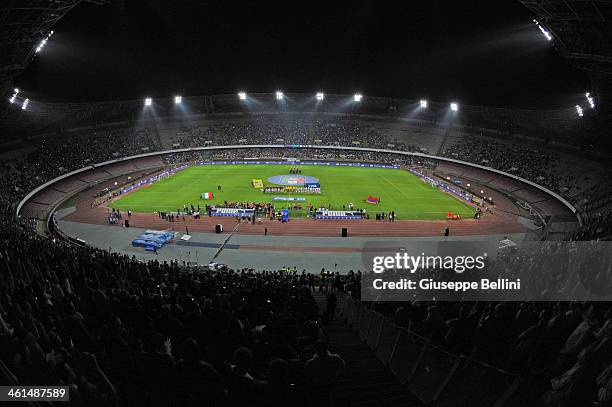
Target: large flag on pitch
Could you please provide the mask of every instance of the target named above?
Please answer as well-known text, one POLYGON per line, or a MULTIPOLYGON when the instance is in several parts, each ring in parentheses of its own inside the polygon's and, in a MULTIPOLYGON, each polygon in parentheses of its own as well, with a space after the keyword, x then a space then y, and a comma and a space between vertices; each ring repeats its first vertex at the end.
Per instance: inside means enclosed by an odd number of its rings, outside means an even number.
POLYGON ((380 202, 380 198, 378 197, 376 197, 368 196, 367 201, 368 204, 378 204, 380 202))
POLYGON ((201 198, 205 200, 212 199, 214 198, 214 196, 212 192, 204 192, 201 194, 201 198))

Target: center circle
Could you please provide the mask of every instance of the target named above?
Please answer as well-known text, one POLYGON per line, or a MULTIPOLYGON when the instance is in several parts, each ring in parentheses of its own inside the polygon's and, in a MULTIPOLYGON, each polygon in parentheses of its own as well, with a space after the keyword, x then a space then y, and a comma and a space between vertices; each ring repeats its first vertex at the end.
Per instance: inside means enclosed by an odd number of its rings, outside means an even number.
POLYGON ((285 175, 281 175, 273 176, 267 179, 268 182, 274 184, 278 185, 291 186, 303 186, 307 184, 316 184, 320 181, 316 178, 311 176, 297 175, 287 174, 285 175))

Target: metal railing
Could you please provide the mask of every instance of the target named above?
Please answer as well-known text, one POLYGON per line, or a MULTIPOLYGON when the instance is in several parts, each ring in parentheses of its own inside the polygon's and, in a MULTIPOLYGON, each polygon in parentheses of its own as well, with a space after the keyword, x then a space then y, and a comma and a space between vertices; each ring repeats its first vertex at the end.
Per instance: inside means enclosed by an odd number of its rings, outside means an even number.
POLYGON ((340 316, 358 335, 376 355, 379 360, 388 368, 399 382, 418 398, 429 406, 445 406, 468 405, 475 407, 501 407, 507 404, 521 383, 521 378, 517 375, 494 367, 464 356, 450 353, 432 344, 428 339, 395 324, 381 314, 373 311, 360 301, 343 294, 338 294, 340 316))

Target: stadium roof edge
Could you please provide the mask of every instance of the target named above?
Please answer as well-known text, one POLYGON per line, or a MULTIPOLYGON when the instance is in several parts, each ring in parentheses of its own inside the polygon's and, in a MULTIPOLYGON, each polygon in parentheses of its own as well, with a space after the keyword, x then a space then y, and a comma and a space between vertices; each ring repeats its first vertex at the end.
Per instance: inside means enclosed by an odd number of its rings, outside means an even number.
MULTIPOLYGON (((111 100, 64 102, 35 101, 38 106, 45 107, 82 107, 94 105, 102 106, 126 103, 127 104, 137 104, 141 107, 144 97, 140 98, 111 100)), ((503 110, 518 112, 574 112, 574 105, 567 108, 520 108, 467 104, 459 103, 462 109, 468 108, 479 109, 484 108, 488 109, 503 110)), ((422 98, 411 98, 379 96, 363 94, 364 100, 382 100, 397 103, 411 104, 410 103, 418 104, 422 98)), ((226 98, 237 98, 236 93, 219 93, 221 94, 199 95, 181 95, 183 100, 221 97, 226 98)), ((315 98, 316 92, 311 93, 301 92, 282 92, 286 98, 294 97, 315 98)), ((342 99, 353 100, 354 94, 331 94, 325 93, 325 100, 342 99)), ((275 99, 275 92, 252 92, 247 94, 251 98, 266 98, 275 99)), ((166 95, 164 96, 151 96, 154 101, 166 100, 169 103, 174 100, 174 95, 166 95)), ((451 100, 443 101, 428 100, 429 104, 448 106, 451 100)))

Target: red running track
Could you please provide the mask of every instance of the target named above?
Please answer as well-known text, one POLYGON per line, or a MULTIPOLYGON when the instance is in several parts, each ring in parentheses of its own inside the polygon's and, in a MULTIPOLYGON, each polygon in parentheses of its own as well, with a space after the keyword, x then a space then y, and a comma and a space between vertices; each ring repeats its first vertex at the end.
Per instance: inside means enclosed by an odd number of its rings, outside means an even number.
MULTIPOLYGON (((441 236, 448 226, 451 236, 524 233, 527 229, 518 222, 518 216, 493 209, 493 213, 484 214, 480 220, 468 219, 456 221, 425 221, 409 220, 392 222, 371 220, 353 220, 349 221, 331 220, 293 219, 286 223, 266 219, 260 224, 242 223, 235 232, 240 234, 263 235, 266 227, 269 235, 322 236, 340 236, 342 227, 347 227, 349 236, 396 237, 414 237, 441 236)), ((131 215, 130 225, 134 227, 159 230, 171 230, 184 233, 188 227, 189 232, 214 232, 215 224, 222 224, 225 232, 233 230, 238 224, 235 218, 219 217, 203 217, 198 221, 186 215, 184 222, 181 217, 178 222, 170 222, 162 219, 156 214, 136 214, 131 215)), ((106 225, 109 211, 105 206, 89 208, 91 191, 84 191, 77 196, 76 211, 67 216, 62 220, 93 224, 106 225)), ((120 227, 120 225, 109 225, 109 227, 120 227)), ((124 213, 124 219, 128 216, 124 213)))

